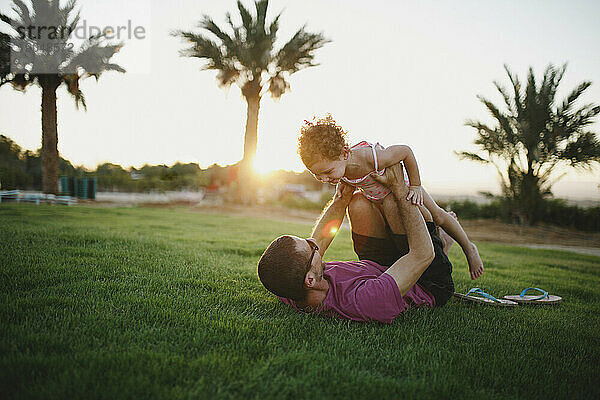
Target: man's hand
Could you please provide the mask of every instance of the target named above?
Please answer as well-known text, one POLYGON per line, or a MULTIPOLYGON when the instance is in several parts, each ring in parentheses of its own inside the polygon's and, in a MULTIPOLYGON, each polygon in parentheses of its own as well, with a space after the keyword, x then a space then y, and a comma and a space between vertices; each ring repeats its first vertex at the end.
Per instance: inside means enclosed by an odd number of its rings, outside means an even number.
POLYGON ((392 167, 387 167, 383 176, 372 174, 371 177, 376 181, 390 188, 393 192, 403 196, 407 196, 408 192, 408 188, 404 182, 404 172, 402 164, 398 163, 391 166, 392 167))

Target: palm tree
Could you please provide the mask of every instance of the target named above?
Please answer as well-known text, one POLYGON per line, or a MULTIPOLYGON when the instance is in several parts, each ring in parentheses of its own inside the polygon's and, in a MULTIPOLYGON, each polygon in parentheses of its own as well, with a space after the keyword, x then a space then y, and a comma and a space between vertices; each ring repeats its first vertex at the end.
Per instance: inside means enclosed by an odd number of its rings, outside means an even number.
POLYGON ((85 98, 79 87, 79 80, 93 75, 97 81, 102 72, 109 70, 126 72, 120 65, 109 63, 110 58, 121 48, 122 44, 107 44, 104 35, 90 37, 79 49, 75 50, 72 43, 66 43, 80 20, 80 14, 74 12, 76 0, 71 0, 62 8, 59 0, 31 0, 31 9, 22 0, 13 0, 13 9, 17 16, 16 20, 0 13, 0 20, 10 25, 19 35, 8 38, 5 34, 0 40, 0 86, 9 83, 17 90, 23 91, 31 85, 36 84, 42 88, 42 188, 45 193, 56 193, 58 188, 58 166, 59 158, 57 146, 58 141, 56 95, 57 88, 63 84, 74 99, 78 109, 81 104, 86 109, 85 98))
POLYGON ((268 24, 266 20, 268 0, 259 0, 255 2, 255 16, 238 0, 237 5, 242 24, 236 26, 229 12, 225 15, 229 33, 221 28, 206 14, 197 26, 204 31, 197 33, 178 30, 171 33, 184 39, 192 46, 179 52, 183 56, 199 58, 206 61, 201 69, 218 71, 217 78, 220 87, 227 87, 234 83, 238 84, 247 103, 247 117, 244 140, 244 148, 242 167, 247 168, 252 166, 256 152, 258 118, 261 98, 264 92, 269 92, 273 98, 280 98, 290 87, 288 80, 290 75, 304 68, 314 66, 313 60, 316 50, 329 42, 321 33, 307 33, 304 26, 299 29, 288 42, 276 50, 275 46, 281 12, 268 24))
POLYGON ((4 33, 0 32, 0 87, 9 80, 10 72, 10 36, 4 33))
POLYGON ((512 85, 512 93, 497 82, 493 82, 504 100, 507 111, 503 111, 486 98, 478 96, 495 120, 493 126, 477 121, 468 120, 465 124, 477 130, 478 136, 474 143, 479 147, 479 152, 461 152, 457 154, 462 158, 494 165, 500 176, 504 197, 514 205, 516 214, 522 223, 535 224, 539 219, 543 210, 543 201, 546 196, 551 195, 551 186, 565 175, 556 173, 560 166, 590 168, 593 163, 600 161, 600 145, 594 133, 587 130, 594 117, 600 113, 600 106, 589 103, 576 108, 576 102, 592 82, 581 82, 558 106, 555 98, 557 89, 566 69, 566 64, 558 70, 551 64, 546 68, 541 84, 537 83, 532 68, 529 69, 526 88, 522 87, 519 78, 504 66, 512 85))

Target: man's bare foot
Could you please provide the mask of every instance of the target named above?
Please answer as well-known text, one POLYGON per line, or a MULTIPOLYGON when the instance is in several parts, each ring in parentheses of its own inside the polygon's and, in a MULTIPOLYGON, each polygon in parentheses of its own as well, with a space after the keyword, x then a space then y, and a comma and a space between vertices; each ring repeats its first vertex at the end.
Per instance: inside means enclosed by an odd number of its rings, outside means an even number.
POLYGON ((443 228, 439 227, 438 228, 438 233, 443 243, 443 252, 447 255, 453 243, 455 242, 453 238, 446 232, 445 232, 443 228))
POLYGON ((465 253, 469 267, 470 275, 472 280, 479 278, 484 272, 484 267, 480 256, 477 247, 471 241, 470 248, 465 250, 465 253))

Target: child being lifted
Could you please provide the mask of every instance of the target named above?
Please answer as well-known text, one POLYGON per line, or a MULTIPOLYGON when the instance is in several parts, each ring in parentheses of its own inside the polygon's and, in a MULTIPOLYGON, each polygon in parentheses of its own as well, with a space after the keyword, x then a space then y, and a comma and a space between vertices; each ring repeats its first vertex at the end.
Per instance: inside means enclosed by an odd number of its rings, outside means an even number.
POLYGON ((417 205, 425 206, 432 216, 435 223, 450 235, 462 248, 468 263, 471 279, 476 279, 482 275, 484 268, 476 246, 469 239, 457 220, 437 205, 428 193, 422 188, 417 163, 412 151, 407 145, 395 145, 385 148, 378 143, 374 144, 363 141, 351 147, 346 142, 346 133, 329 115, 314 122, 305 121, 298 139, 298 151, 304 164, 311 173, 320 181, 337 185, 337 195, 341 190, 341 182, 360 189, 363 195, 381 209, 384 216, 388 219, 381 204, 384 199, 391 191, 373 179, 372 175, 383 175, 386 168, 398 163, 404 164, 405 175, 404 179, 409 188, 408 200, 417 205))

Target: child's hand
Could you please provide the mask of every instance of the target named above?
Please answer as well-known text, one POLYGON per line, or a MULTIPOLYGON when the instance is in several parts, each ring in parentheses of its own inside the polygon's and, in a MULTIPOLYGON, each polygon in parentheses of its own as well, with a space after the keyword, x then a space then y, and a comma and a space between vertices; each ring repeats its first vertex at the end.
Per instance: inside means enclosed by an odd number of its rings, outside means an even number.
POLYGON ((341 198, 345 196, 354 192, 354 187, 350 185, 346 184, 342 182, 339 182, 336 186, 335 200, 336 199, 341 198))
POLYGON ((423 196, 422 187, 419 185, 412 185, 410 186, 409 187, 409 192, 406 199, 412 202, 412 204, 422 206, 423 204, 423 196))

